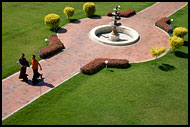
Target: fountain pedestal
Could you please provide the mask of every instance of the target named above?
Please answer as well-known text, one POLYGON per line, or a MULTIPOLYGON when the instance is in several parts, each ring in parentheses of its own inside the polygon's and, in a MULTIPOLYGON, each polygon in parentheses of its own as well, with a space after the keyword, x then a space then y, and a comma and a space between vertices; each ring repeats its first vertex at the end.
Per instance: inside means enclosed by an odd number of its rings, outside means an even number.
POLYGON ((112 31, 109 35, 108 39, 111 41, 118 41, 119 39, 119 35, 116 29, 116 26, 112 26, 112 31))
POLYGON ((108 39, 111 41, 119 41, 119 35, 117 31, 117 27, 116 29, 117 25, 117 20, 120 20, 118 10, 119 12, 119 6, 118 6, 114 9, 115 11, 116 12, 112 13, 114 16, 112 19, 114 22, 110 24, 112 28, 112 31, 109 35, 108 39))
POLYGON ((111 33, 109 35, 109 40, 112 41, 118 41, 119 40, 119 36, 115 35, 111 33))

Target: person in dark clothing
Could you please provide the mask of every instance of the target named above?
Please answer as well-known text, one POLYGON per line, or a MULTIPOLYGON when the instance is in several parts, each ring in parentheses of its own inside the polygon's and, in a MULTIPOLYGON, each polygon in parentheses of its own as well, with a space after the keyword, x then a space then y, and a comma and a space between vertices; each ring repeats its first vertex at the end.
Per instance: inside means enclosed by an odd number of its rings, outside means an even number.
POLYGON ((28 81, 27 75, 28 76, 26 73, 26 68, 29 67, 29 63, 24 56, 25 56, 23 52, 19 60, 20 68, 20 72, 19 79, 23 79, 23 81, 28 81))
POLYGON ((37 83, 37 77, 38 79, 40 75, 41 79, 42 79, 42 73, 41 75, 38 71, 38 64, 40 66, 40 70, 42 70, 42 68, 38 61, 35 59, 35 55, 32 55, 32 63, 31 61, 32 65, 33 73, 34 74, 32 79, 32 83, 35 83, 33 84, 37 83))

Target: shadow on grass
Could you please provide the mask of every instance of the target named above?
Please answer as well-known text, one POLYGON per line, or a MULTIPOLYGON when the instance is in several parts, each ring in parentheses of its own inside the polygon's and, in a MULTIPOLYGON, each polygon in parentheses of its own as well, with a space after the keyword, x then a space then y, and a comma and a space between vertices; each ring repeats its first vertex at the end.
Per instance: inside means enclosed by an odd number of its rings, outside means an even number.
MULTIPOLYGON (((113 72, 114 72, 111 68, 123 69, 127 69, 131 67, 131 63, 130 65, 129 63, 127 67, 121 67, 123 68, 119 67, 112 67, 108 66, 107 69, 105 68, 107 67, 103 67, 106 69, 106 71, 113 72)), ((99 69, 98 73, 100 71, 99 69)), ((96 73, 97 73, 97 72, 96 71, 96 73)))
POLYGON ((108 69, 105 71, 114 72, 113 70, 109 69, 108 69))
POLYGON ((93 17, 89 17, 87 18, 94 19, 99 19, 103 18, 99 15, 94 15, 93 17))
POLYGON ((175 56, 182 58, 188 58, 188 54, 180 51, 175 51, 175 56))
POLYGON ((174 70, 175 68, 173 65, 165 64, 162 63, 162 65, 158 66, 159 69, 163 71, 168 71, 166 72, 174 70))
POLYGON ((34 84, 33 85, 32 80, 28 80, 27 84, 29 85, 36 86, 46 86, 51 88, 55 88, 54 87, 53 85, 46 82, 44 82, 44 78, 40 79, 38 79, 38 83, 34 84))
POLYGON ((182 46, 187 46, 188 48, 188 41, 184 41, 184 45, 182 46))
POLYGON ((127 69, 131 67, 131 64, 129 64, 128 67, 121 68, 113 67, 109 67, 108 66, 107 71, 111 72, 115 72, 114 71, 110 69, 112 68, 123 69, 127 69))
POLYGON ((57 33, 66 33, 68 31, 66 29, 59 27, 56 32, 57 33))
POLYGON ((57 27, 59 28, 54 29, 56 28, 48 29, 51 31, 55 33, 57 33, 61 27, 57 27))
MULTIPOLYGON (((129 63, 127 67, 109 67, 108 65, 107 69, 106 68, 105 66, 103 67, 102 66, 98 68, 95 68, 97 69, 92 72, 94 73, 89 74, 85 74, 88 75, 93 75, 99 72, 104 68, 105 68, 107 72, 108 71, 110 72, 114 72, 115 71, 111 70, 111 68, 124 69, 130 68, 131 66, 129 63)), ((82 72, 81 71, 81 73, 82 73, 82 72)))
POLYGON ((77 24, 81 22, 80 20, 76 19, 70 19, 70 23, 74 23, 77 24))

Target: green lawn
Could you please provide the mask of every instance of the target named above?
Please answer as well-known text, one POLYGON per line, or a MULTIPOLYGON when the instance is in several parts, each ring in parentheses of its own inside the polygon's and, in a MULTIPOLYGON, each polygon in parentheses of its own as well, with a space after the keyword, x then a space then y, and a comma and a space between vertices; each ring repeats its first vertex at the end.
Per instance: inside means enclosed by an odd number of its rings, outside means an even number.
MULTIPOLYGON (((3 125, 14 124, 20 124, 24 125, 29 124, 35 125, 38 124, 67 124, 71 125, 78 124, 76 125, 85 124, 105 124, 114 125, 118 124, 120 125, 124 124, 131 125, 150 125, 154 124, 158 125, 162 124, 171 125, 188 125, 188 44, 188 39, 186 35, 185 39, 186 43, 176 51, 176 55, 171 54, 171 50, 164 56, 157 60, 158 65, 153 67, 152 63, 155 61, 144 62, 146 63, 131 64, 131 67, 127 69, 104 69, 97 73, 90 76, 82 74, 81 73, 72 78, 36 100, 29 105, 14 114, 2 122, 3 125)), ((170 18, 174 18, 173 26, 183 26, 188 28, 188 8, 187 6, 171 16, 170 18)))
MULTIPOLYGON (((62 12, 65 6, 70 6, 75 8, 75 15, 70 19, 78 19, 86 17, 82 8, 84 2, 2 2, 2 79, 7 77, 16 72, 19 71, 19 67, 16 63, 20 57, 21 53, 25 53, 27 59, 31 61, 31 55, 38 55, 39 50, 44 47, 45 47, 45 43, 44 39, 49 37, 54 32, 48 30, 48 27, 44 23, 44 16, 50 13, 55 13, 61 16, 60 27, 68 23, 65 16, 62 12)), ((127 9, 134 8, 138 12, 143 9, 155 3, 156 2, 95 2, 96 6, 96 15, 105 16, 107 12, 113 9, 117 5, 121 5, 121 10, 125 10, 127 9)), ((36 58, 39 60, 41 58, 36 58)))

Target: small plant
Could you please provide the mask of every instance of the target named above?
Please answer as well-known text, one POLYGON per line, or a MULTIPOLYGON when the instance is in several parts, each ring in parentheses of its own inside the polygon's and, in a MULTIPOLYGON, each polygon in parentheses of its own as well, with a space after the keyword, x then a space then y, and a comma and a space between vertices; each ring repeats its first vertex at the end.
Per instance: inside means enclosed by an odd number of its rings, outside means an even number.
POLYGON ((174 32, 174 36, 180 37, 183 38, 188 32, 188 30, 184 27, 177 27, 175 28, 173 34, 174 32))
POLYGON ((150 51, 150 53, 154 56, 156 57, 155 62, 155 66, 156 64, 156 60, 158 56, 159 56, 163 53, 164 53, 166 49, 167 48, 158 46, 154 49, 153 47, 150 51))
POLYGON ((75 9, 71 7, 65 7, 65 10, 64 8, 63 12, 66 16, 69 21, 71 16, 72 17, 74 15, 75 9))
POLYGON ((83 10, 85 11, 85 15, 88 17, 93 17, 94 13, 95 15, 96 8, 94 3, 92 2, 87 2, 83 4, 83 10))
POLYGON ((171 49, 174 54, 175 52, 175 50, 180 47, 184 44, 184 42, 183 38, 175 36, 173 36, 169 38, 169 44, 171 49))
POLYGON ((56 30, 59 26, 60 20, 60 16, 56 14, 49 14, 45 16, 44 20, 45 24, 47 24, 48 25, 50 30, 56 30))

